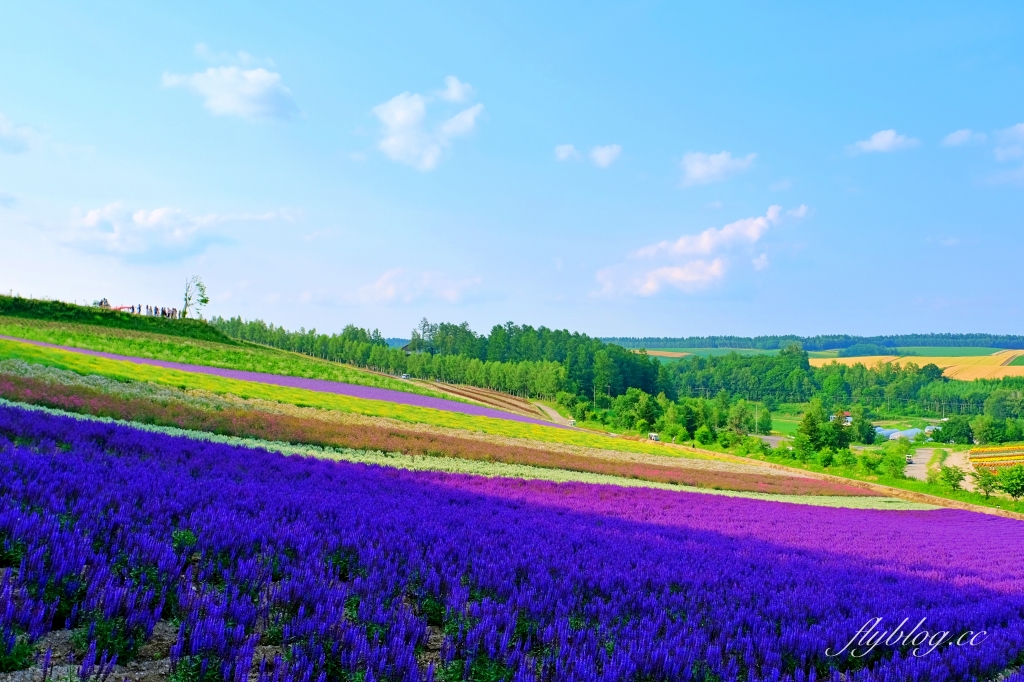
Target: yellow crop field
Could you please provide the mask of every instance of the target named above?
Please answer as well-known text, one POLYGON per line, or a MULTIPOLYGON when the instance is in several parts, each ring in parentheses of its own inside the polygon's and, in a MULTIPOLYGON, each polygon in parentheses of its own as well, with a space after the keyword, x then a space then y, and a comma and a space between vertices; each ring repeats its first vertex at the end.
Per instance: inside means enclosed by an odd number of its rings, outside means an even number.
POLYGON ((890 362, 903 364, 912 363, 919 365, 934 364, 943 369, 946 377, 966 381, 977 379, 999 379, 1005 377, 1024 376, 1024 366, 1007 366, 1016 358, 1024 355, 1024 350, 1004 350, 991 355, 973 356, 932 357, 924 356, 880 356, 837 358, 810 358, 809 363, 815 367, 822 367, 834 362, 848 366, 859 364, 871 367, 890 362))

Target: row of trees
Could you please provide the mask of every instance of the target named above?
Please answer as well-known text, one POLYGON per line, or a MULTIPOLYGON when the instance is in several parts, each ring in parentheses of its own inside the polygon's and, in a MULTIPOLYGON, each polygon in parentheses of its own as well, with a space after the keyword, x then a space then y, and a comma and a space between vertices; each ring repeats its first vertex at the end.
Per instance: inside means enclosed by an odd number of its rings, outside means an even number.
POLYGON ((413 377, 465 384, 529 396, 551 397, 561 391, 596 399, 601 396, 619 396, 632 387, 654 394, 664 370, 657 359, 606 344, 582 334, 509 324, 495 327, 488 336, 476 335, 467 325, 431 324, 425 318, 413 333, 408 351, 390 347, 378 330, 370 331, 349 325, 339 334, 320 334, 315 329, 291 331, 258 320, 244 321, 239 317, 227 319, 215 317, 209 323, 230 337, 394 374, 409 374, 413 377))
POLYGON ((651 395, 659 392, 659 378, 662 367, 656 358, 632 352, 616 345, 608 344, 580 333, 509 323, 494 326, 487 335, 475 333, 468 324, 430 323, 425 317, 412 333, 409 350, 439 356, 459 356, 482 361, 507 363, 536 362, 553 362, 562 365, 565 371, 564 383, 559 389, 595 400, 600 393, 612 397, 624 394, 630 388, 638 388, 651 395))
POLYGON ((748 337, 725 336, 687 337, 609 337, 601 340, 628 348, 720 348, 778 350, 795 343, 807 350, 817 351, 849 348, 858 344, 870 344, 890 350, 900 347, 969 347, 1024 348, 1024 336, 1016 335, 972 334, 948 334, 913 334, 866 337, 846 335, 821 335, 810 337, 787 335, 748 337))
POLYGON ((663 393, 654 397, 639 389, 631 388, 613 399, 604 398, 596 408, 593 403, 569 393, 559 393, 557 399, 560 404, 569 409, 577 420, 597 422, 622 431, 644 432, 655 431, 663 438, 681 441, 695 440, 704 444, 724 441, 726 445, 750 433, 768 434, 772 429, 772 414, 763 406, 743 399, 733 400, 724 392, 712 399, 698 398, 683 398, 673 401, 663 393))
POLYGON ((819 368, 811 367, 806 352, 796 346, 789 346, 773 356, 728 354, 724 356, 684 358, 669 365, 669 376, 662 378, 665 394, 714 396, 720 391, 773 405, 778 402, 804 402, 816 397, 827 407, 861 405, 871 410, 907 414, 991 414, 997 419, 1024 417, 1024 378, 1013 377, 1000 380, 948 381, 935 364, 887 363, 870 367, 859 363, 850 366, 832 363, 819 368))

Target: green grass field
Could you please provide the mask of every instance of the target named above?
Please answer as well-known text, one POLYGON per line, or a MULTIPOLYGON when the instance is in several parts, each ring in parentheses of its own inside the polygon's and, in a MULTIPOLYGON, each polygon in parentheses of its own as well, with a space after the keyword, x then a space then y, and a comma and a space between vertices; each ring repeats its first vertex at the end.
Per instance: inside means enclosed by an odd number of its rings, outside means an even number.
POLYGON ((901 347, 894 350, 894 354, 905 355, 917 355, 923 357, 967 357, 991 355, 1003 349, 982 347, 901 347))
POLYGON ((295 405, 353 413, 524 439, 593 448, 669 456, 704 457, 699 454, 644 440, 632 440, 573 430, 487 417, 475 416, 420 407, 231 379, 106 359, 0 339, 0 359, 15 358, 26 362, 57 367, 85 375, 93 374, 123 381, 139 381, 175 387, 185 390, 201 390, 221 395, 229 394, 248 399, 259 399, 295 405))
POLYGON ((246 343, 232 345, 130 330, 97 327, 81 324, 53 322, 6 317, 0 317, 0 335, 46 342, 53 344, 130 356, 223 368, 329 380, 440 397, 439 393, 396 379, 341 364, 318 359, 303 355, 246 343))
POLYGON ((781 419, 773 416, 772 425, 773 434, 774 433, 785 436, 795 436, 800 423, 799 420, 793 419, 781 419))
POLYGON ((1011 361, 1008 366, 1024 366, 1024 356, 1019 356, 1011 361))

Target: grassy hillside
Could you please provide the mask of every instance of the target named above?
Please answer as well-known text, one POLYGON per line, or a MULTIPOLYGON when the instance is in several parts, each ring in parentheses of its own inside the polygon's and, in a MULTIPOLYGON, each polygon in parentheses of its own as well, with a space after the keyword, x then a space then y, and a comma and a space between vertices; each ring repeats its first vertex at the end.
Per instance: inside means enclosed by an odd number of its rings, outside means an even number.
POLYGON ((233 345, 237 343, 204 321, 193 319, 182 319, 174 320, 127 313, 95 307, 89 307, 57 301, 51 301, 5 296, 0 296, 0 316, 18 318, 80 324, 106 328, 140 331, 177 337, 197 339, 233 345))
POLYGON ((663 444, 606 436, 585 432, 480 416, 474 416, 420 407, 250 382, 93 357, 73 352, 35 346, 0 339, 0 359, 12 358, 73 371, 80 374, 90 374, 128 381, 141 381, 188 390, 197 389, 220 395, 230 394, 235 396, 393 419, 517 438, 611 450, 651 454, 702 457, 696 453, 663 444))
POLYGON ((337 363, 243 342, 223 343, 130 330, 98 327, 82 324, 0 317, 0 335, 116 354, 215 367, 328 380, 440 397, 439 393, 396 379, 337 363))

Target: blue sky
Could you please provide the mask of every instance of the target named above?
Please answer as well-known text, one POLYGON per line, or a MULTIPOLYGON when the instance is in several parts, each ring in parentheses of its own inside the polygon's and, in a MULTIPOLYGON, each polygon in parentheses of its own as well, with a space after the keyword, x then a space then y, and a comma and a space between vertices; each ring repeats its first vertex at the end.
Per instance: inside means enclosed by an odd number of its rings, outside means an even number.
POLYGON ((0 30, 0 289, 67 300, 177 305, 186 276, 203 276, 213 299, 206 311, 334 332, 350 322, 404 337, 420 318, 468 322, 480 331, 508 320, 608 335, 887 333, 944 331, 1024 333, 1019 280, 1024 251, 1024 9, 1019 3, 718 4, 687 8, 678 3, 361 3, 357 5, 27 2, 6 4, 0 30))

